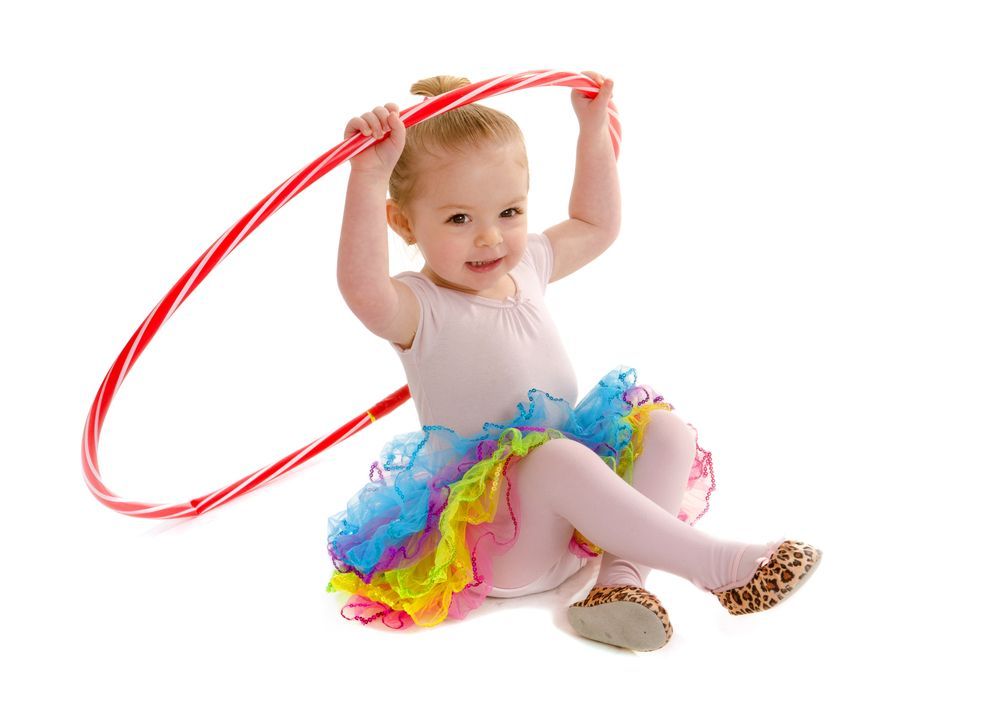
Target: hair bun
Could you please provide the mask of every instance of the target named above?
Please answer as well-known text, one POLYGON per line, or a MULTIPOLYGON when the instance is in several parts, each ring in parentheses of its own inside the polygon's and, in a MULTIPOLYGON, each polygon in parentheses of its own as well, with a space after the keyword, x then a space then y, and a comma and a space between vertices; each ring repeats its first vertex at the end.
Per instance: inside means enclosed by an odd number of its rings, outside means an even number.
POLYGON ((412 85, 410 90, 411 94, 429 97, 437 96, 462 86, 470 85, 468 78, 446 75, 439 75, 433 77, 422 79, 416 82, 412 85))

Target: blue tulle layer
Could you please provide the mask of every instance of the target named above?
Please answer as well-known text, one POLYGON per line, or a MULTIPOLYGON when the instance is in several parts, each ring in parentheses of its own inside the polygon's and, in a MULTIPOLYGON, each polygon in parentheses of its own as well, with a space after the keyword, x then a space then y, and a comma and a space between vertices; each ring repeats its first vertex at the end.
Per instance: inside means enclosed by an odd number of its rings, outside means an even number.
MULTIPOLYGON (((474 465, 496 455, 510 429, 518 429, 518 436, 538 431, 579 441, 599 455, 627 482, 631 484, 631 465, 637 451, 637 439, 651 408, 674 409, 650 386, 636 384, 636 370, 621 365, 607 373, 576 406, 562 398, 538 389, 529 389, 526 402, 517 403, 518 417, 503 423, 484 422, 480 435, 465 437, 442 425, 424 426, 421 431, 399 434, 384 445, 379 460, 371 464, 370 481, 349 500, 345 510, 329 518, 328 551, 339 573, 353 573, 365 583, 371 583, 374 575, 411 566, 440 540, 444 513, 452 489, 474 465)), ((710 454, 699 448, 678 518, 693 524, 708 508, 708 494, 714 487, 710 454)), ((594 556, 601 551, 578 533, 568 548, 581 555, 594 556)))

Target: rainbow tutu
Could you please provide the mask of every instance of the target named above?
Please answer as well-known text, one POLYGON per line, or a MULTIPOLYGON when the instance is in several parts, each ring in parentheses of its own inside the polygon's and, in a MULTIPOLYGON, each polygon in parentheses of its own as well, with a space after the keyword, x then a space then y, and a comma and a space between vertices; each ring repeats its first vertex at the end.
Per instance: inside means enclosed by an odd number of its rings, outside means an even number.
MULTIPOLYGON (((336 569, 326 589, 351 594, 343 609, 354 609, 352 619, 367 624, 378 618, 391 629, 437 625, 445 619, 461 619, 483 602, 492 588, 491 559, 509 550, 517 541, 517 498, 505 476, 509 465, 549 439, 569 438, 582 443, 599 455, 616 474, 631 485, 634 460, 641 455, 645 427, 653 410, 674 408, 648 385, 636 385, 636 370, 621 366, 608 372, 577 406, 539 389, 529 389, 526 403, 517 403, 518 417, 504 423, 484 422, 481 433, 467 438, 444 426, 424 426, 421 431, 397 435, 383 447, 379 461, 372 463, 368 483, 351 498, 345 510, 329 518, 328 550, 336 569), (493 522, 500 504, 509 511, 513 534, 493 522)), ((710 452, 697 447, 678 518, 693 525, 708 509, 708 499, 715 486, 710 452)), ((566 547, 581 557, 596 557, 604 551, 576 530, 566 547)))

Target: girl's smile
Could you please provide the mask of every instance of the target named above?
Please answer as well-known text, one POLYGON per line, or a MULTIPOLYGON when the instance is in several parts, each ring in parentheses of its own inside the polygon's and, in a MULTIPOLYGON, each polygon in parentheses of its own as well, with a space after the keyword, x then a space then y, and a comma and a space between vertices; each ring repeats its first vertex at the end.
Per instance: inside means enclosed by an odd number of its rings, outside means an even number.
POLYGON ((467 262, 466 265, 471 270, 478 273, 483 273, 488 272, 499 266, 502 258, 498 258, 495 260, 484 263, 467 262))

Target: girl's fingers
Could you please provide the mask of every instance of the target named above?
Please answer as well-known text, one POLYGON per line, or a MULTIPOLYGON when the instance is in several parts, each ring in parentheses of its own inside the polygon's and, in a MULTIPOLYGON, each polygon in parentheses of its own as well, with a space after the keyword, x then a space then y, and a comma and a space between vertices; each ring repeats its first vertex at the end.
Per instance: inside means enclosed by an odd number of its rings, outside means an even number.
POLYGON ((359 132, 366 136, 372 136, 380 138, 389 131, 393 115, 401 123, 398 112, 398 106, 394 103, 388 103, 383 106, 376 106, 371 112, 367 112, 358 117, 354 117, 349 121, 345 130, 345 137, 355 132, 359 132))
POLYGON ((393 112, 389 117, 389 121, 390 127, 395 134, 400 137, 405 137, 405 126, 402 121, 401 118, 397 112, 393 112))
POLYGON ((379 129, 382 133, 388 131, 388 118, 390 114, 389 110, 384 107, 377 107, 374 111, 380 122, 379 129))
POLYGON ((367 123, 361 117, 353 117, 348 123, 345 129, 345 139, 356 132, 360 132, 367 135, 368 129, 367 123))
POLYGON ((375 120, 372 126, 378 139, 389 130, 389 124, 388 120, 390 115, 394 112, 399 112, 395 105, 390 103, 383 106, 377 106, 369 113, 375 120))
POLYGON ((363 116, 364 120, 368 123, 369 130, 365 135, 373 135, 377 138, 381 137, 382 127, 379 118, 372 112, 366 112, 363 116))

